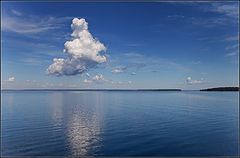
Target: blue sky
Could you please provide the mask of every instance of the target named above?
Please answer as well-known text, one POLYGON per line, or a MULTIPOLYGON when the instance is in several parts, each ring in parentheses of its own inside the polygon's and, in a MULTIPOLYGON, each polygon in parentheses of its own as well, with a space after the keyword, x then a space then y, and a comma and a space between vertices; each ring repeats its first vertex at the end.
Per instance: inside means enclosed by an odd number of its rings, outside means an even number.
POLYGON ((211 2, 204 2, 198 3, 184 2, 132 3, 75 3, 59 2, 55 3, 45 2, 3 2, 2 8, 2 87, 18 89, 25 88, 127 88, 131 89, 140 88, 171 88, 196 89, 219 86, 238 86, 238 63, 238 6, 237 2, 227 2, 223 3, 211 2), (73 30, 71 26, 73 18, 79 18, 75 21, 81 23, 78 28, 88 23, 87 31, 93 39, 91 45, 82 45, 81 40, 85 40, 80 35, 72 36, 73 30), (68 41, 72 42, 76 39, 81 39, 76 48, 63 53, 63 49, 73 48, 64 44, 68 41), (49 67, 58 63, 53 61, 54 58, 61 58, 65 61, 57 67, 49 67), (104 47, 97 50, 93 49, 97 42, 104 47), (77 58, 72 52, 80 54, 77 58), (101 61, 95 58, 99 57, 101 61))

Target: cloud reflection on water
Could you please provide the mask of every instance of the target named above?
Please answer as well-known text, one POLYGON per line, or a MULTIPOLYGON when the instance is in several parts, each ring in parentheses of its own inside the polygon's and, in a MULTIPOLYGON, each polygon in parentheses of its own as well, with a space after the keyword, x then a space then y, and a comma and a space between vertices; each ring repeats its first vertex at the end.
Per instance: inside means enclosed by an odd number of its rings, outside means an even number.
POLYGON ((62 95, 62 93, 52 94, 55 95, 50 97, 55 99, 51 101, 55 108, 57 109, 53 110, 53 114, 55 122, 59 125, 59 121, 62 121, 63 126, 67 139, 69 148, 71 153, 70 155, 80 156, 81 155, 91 155, 91 152, 96 151, 100 146, 101 136, 100 138, 101 130, 101 108, 100 110, 101 104, 101 96, 99 96, 99 93, 95 93, 91 99, 80 92, 71 92, 68 94, 62 95), (70 97, 75 99, 69 99, 68 95, 76 95, 76 97, 70 97), (60 119, 64 116, 64 120, 60 119))

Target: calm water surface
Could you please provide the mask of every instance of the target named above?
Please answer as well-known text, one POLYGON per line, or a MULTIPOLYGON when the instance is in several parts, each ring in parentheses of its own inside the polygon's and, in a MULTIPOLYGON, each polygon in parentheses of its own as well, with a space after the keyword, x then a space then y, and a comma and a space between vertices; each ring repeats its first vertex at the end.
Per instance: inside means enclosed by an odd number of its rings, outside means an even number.
POLYGON ((238 154, 238 92, 129 92, 113 91, 115 92, 99 91, 34 91, 29 92, 25 91, 10 92, 2 92, 2 154, 5 156, 36 155, 60 156, 67 155, 79 155, 130 156, 144 155, 173 156, 233 156, 238 154))

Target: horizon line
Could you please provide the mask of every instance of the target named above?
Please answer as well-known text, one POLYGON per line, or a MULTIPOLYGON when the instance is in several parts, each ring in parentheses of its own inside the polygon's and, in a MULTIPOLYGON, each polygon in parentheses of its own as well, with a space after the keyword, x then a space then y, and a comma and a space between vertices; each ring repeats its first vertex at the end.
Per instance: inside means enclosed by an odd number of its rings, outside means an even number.
POLYGON ((227 87, 213 87, 209 88, 195 89, 190 89, 172 88, 145 88, 127 89, 123 89, 119 88, 119 89, 103 88, 97 89, 99 88, 82 88, 84 89, 78 88, 38 88, 14 89, 1 89, 1 91, 197 91, 220 88, 228 89, 229 88, 236 88, 240 89, 239 86, 231 86, 227 87))
POLYGON ((118 88, 120 89, 103 88, 97 89, 99 88, 82 88, 84 89, 78 88, 27 88, 25 89, 0 89, 3 91, 9 91, 7 90, 12 91, 10 90, 15 91, 33 91, 37 90, 36 91, 40 90, 41 92, 41 90, 52 91, 60 90, 67 91, 159 91, 163 90, 166 91, 180 91, 183 89, 177 88, 161 88, 163 89, 159 88, 146 88, 130 89, 122 89, 118 88))

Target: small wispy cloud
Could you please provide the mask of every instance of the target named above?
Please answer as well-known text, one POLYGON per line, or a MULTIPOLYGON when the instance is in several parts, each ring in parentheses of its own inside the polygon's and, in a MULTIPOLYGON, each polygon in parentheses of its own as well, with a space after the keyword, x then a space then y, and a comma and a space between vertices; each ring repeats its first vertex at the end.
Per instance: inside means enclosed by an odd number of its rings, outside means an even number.
POLYGON ((131 75, 136 75, 136 72, 132 72, 131 75))
POLYGON ((224 56, 229 57, 235 56, 239 53, 237 51, 229 53, 228 53, 224 56))
POLYGON ((238 36, 237 35, 235 36, 229 36, 225 38, 225 41, 238 41, 238 36))
POLYGON ((189 85, 202 84, 203 83, 203 79, 199 80, 195 80, 190 77, 187 77, 186 79, 186 83, 189 85))
POLYGON ((130 44, 126 44, 126 46, 133 47, 141 46, 141 44, 133 43, 128 43, 130 44))
POLYGON ((20 58, 18 61, 18 62, 23 64, 24 65, 36 66, 45 65, 43 64, 47 62, 38 58, 20 58))
POLYGON ((167 17, 171 19, 175 19, 184 18, 186 16, 180 15, 168 15, 167 17))
POLYGON ((121 81, 111 81, 110 83, 113 85, 127 85, 132 84, 132 81, 123 82, 121 81))
POLYGON ((21 15, 23 14, 15 10, 11 10, 11 12, 19 17, 7 15, 7 14, 2 17, 2 27, 3 31, 14 32, 20 34, 35 34, 49 31, 59 29, 63 24, 63 22, 65 22, 71 18, 69 17, 46 17, 28 16, 24 16, 23 18, 21 15), (20 17, 19 16, 21 16, 21 19, 20 17))
POLYGON ((143 54, 132 52, 128 52, 130 53, 125 53, 122 55, 128 57, 133 58, 138 58, 143 57, 143 54))
POLYGON ((14 15, 18 16, 22 16, 22 13, 19 11, 12 9, 11 11, 14 15))
POLYGON ((134 52, 135 53, 124 53, 120 55, 122 56, 115 56, 114 60, 115 62, 110 65, 111 69, 119 68, 119 67, 114 65, 120 65, 119 62, 122 65, 126 65, 121 67, 120 68, 124 67, 124 72, 128 72, 131 74, 132 72, 136 72, 131 75, 133 75, 139 71, 145 71, 152 72, 154 69, 154 72, 158 72, 156 70, 174 70, 180 71, 187 72, 191 71, 191 69, 184 66, 173 61, 166 59, 165 59, 158 57, 154 57, 147 55, 142 54, 134 52), (125 58, 124 62, 122 62, 122 59, 124 56, 125 58))
POLYGON ((207 18, 197 17, 192 17, 191 19, 191 23, 194 25, 196 25, 207 28, 212 28, 216 27, 223 26, 227 25, 229 23, 229 19, 225 17, 211 17, 207 18))
POLYGON ((239 21, 237 20, 238 14, 238 3, 232 2, 234 3, 230 3, 213 2, 209 3, 201 3, 201 5, 196 5, 197 3, 193 5, 192 6, 204 13, 215 13, 208 16, 207 17, 193 16, 190 18, 187 19, 190 20, 191 24, 196 25, 207 28, 214 28, 222 26, 229 26, 229 24, 235 24, 239 21))
POLYGON ((228 46, 224 49, 228 50, 238 48, 238 44, 233 44, 235 45, 228 46))
POLYGON ((106 79, 102 74, 97 74, 99 75, 96 75, 89 79, 85 79, 84 78, 83 83, 88 84, 105 84, 120 85, 125 85, 132 84, 132 81, 124 81, 126 82, 120 81, 115 81, 110 79, 106 79))
POLYGON ((43 23, 38 23, 40 22, 35 23, 35 24, 28 21, 22 21, 17 19, 11 18, 3 18, 2 27, 4 32, 5 31, 9 31, 18 33, 23 34, 27 34, 38 33, 46 31, 56 29, 57 27, 55 26, 48 25, 50 26, 48 26, 43 23))
POLYGON ((215 12, 231 17, 237 17, 238 15, 238 3, 212 3, 211 6, 210 10, 214 12, 215 12))
POLYGON ((192 64, 196 65, 201 64, 201 61, 192 61, 192 64))
POLYGON ((157 73, 159 71, 157 70, 151 70, 152 73, 157 73))
POLYGON ((88 79, 84 79, 83 82, 87 84, 89 84, 93 82, 92 80, 88 79))
POLYGON ((112 71, 110 72, 115 73, 120 73, 125 72, 123 71, 127 69, 127 67, 123 67, 121 68, 116 68, 112 69, 112 71))
POLYGON ((26 83, 37 83, 37 81, 35 80, 26 80, 26 83))
POLYGON ((209 37, 199 37, 201 38, 197 38, 196 40, 203 41, 209 40, 209 37))
POLYGON ((114 69, 110 72, 115 73, 122 73, 124 71, 120 69, 114 69))

